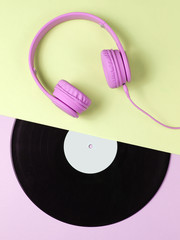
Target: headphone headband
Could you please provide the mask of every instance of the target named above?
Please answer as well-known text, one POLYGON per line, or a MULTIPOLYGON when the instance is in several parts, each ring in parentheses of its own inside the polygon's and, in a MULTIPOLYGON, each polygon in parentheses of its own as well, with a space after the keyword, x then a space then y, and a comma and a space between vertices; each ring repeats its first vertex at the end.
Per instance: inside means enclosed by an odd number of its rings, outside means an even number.
POLYGON ((57 25, 59 24, 70 20, 81 19, 92 21, 98 24, 102 27, 107 30, 114 40, 116 44, 122 55, 123 60, 124 59, 126 55, 122 46, 122 45, 114 31, 111 28, 105 21, 98 17, 94 15, 88 13, 78 12, 71 12, 73 13, 69 13, 61 15, 53 19, 44 25, 38 32, 34 38, 31 45, 29 53, 29 65, 31 73, 35 81, 41 90, 52 100, 55 98, 52 95, 48 93, 39 81, 36 75, 36 71, 34 67, 34 58, 36 49, 41 39, 45 36, 47 32, 57 25))

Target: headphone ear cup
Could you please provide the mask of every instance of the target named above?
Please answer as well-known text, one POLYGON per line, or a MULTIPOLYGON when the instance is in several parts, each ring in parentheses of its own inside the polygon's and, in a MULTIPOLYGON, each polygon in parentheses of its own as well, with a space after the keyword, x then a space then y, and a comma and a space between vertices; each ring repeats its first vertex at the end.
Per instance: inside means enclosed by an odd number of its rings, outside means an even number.
POLYGON ((82 92, 66 81, 61 79, 55 87, 53 94, 56 98, 56 99, 54 102, 57 106, 70 115, 74 117, 78 117, 78 113, 82 113, 84 111, 90 106, 91 102, 91 100, 84 94, 82 92), (58 102, 56 101, 57 99, 58 101, 58 102))
POLYGON ((117 80, 116 73, 117 75, 114 64, 114 60, 112 58, 110 50, 103 50, 101 53, 101 57, 104 73, 108 84, 110 88, 117 88, 117 80))
POLYGON ((125 59, 123 59, 121 54, 119 50, 114 50, 110 49, 112 50, 103 50, 101 53, 101 57, 104 73, 108 84, 110 88, 116 88, 126 83, 126 81, 130 81, 131 76, 130 75, 130 69, 127 57, 127 55, 125 59))
POLYGON ((124 64, 125 68, 126 76, 128 82, 132 81, 131 80, 131 72, 129 63, 128 58, 126 54, 126 53, 125 51, 125 55, 123 59, 124 64))

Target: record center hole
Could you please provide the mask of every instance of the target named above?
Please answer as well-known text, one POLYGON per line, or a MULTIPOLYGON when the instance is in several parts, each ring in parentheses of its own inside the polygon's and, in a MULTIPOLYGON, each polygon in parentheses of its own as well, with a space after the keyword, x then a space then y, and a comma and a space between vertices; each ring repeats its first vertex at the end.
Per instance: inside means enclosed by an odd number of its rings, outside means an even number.
POLYGON ((90 144, 88 145, 89 149, 92 149, 94 147, 92 146, 94 145, 90 144))

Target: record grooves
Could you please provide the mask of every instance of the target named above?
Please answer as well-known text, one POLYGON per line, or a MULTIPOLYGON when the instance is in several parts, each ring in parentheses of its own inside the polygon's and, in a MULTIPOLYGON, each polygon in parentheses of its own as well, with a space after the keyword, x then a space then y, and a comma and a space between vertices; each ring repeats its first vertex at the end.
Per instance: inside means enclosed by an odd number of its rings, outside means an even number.
POLYGON ((108 168, 101 172, 93 174, 88 174, 82 173, 72 168, 66 159, 63 147, 65 137, 68 131, 20 120, 16 120, 14 127, 12 138, 12 159, 15 172, 20 183, 24 191, 34 204, 51 216, 59 220, 70 224, 82 226, 102 226, 118 222, 127 218, 134 214, 146 205, 153 197, 159 188, 167 172, 169 162, 170 154, 158 151, 119 142, 117 154, 114 161, 108 168))

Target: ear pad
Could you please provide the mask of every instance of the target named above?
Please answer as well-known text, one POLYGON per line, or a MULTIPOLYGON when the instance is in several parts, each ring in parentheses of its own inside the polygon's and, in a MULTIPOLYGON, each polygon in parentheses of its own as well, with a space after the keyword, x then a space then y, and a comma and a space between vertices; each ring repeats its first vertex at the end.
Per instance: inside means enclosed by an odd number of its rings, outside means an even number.
POLYGON ((78 117, 78 113, 82 113, 84 111, 90 106, 91 102, 91 100, 84 94, 82 92, 66 81, 61 79, 55 87, 53 94, 56 98, 53 101, 57 106, 70 115, 77 118, 78 117))
POLYGON ((127 57, 126 54, 124 58, 122 58, 122 56, 119 50, 103 50, 101 53, 102 64, 103 66, 105 76, 108 84, 110 88, 116 88, 126 83, 126 81, 130 81, 131 77, 130 69, 127 57))

